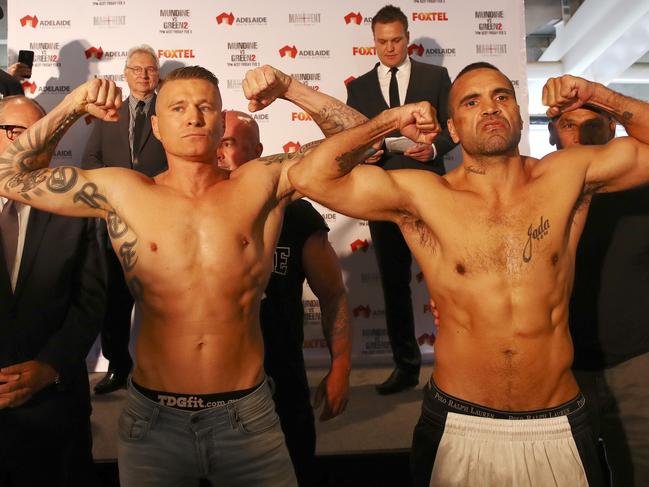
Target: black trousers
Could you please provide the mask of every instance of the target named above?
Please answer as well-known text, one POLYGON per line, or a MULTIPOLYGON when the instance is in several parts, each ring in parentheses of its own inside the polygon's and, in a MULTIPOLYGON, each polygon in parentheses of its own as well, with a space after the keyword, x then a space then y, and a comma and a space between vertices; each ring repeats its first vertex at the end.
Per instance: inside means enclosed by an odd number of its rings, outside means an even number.
POLYGON ((101 342, 103 355, 109 362, 109 368, 127 374, 132 368, 133 362, 129 352, 129 345, 131 326, 131 318, 134 301, 126 284, 121 265, 109 242, 105 222, 101 223, 98 237, 105 255, 105 267, 107 275, 107 299, 106 312, 101 331, 101 342))
POLYGON ((369 226, 382 284, 385 307, 387 330, 396 367, 414 375, 418 374, 421 364, 421 355, 415 334, 415 327, 410 285, 412 257, 409 249, 397 225, 391 222, 375 221, 370 221, 369 226))
POLYGON ((69 391, 58 392, 54 387, 49 387, 21 406, 0 411, 0 487, 33 487, 37 486, 60 487, 94 487, 100 484, 94 469, 92 455, 92 442, 89 400, 85 403, 69 391))
POLYGON ((310 392, 302 349, 303 330, 291 330, 284 326, 275 322, 265 323, 263 319, 264 315, 262 310, 262 327, 265 349, 265 371, 271 377, 274 384, 273 397, 288 449, 300 487, 308 487, 317 486, 322 480, 315 459, 316 436, 314 415, 310 400, 310 392))

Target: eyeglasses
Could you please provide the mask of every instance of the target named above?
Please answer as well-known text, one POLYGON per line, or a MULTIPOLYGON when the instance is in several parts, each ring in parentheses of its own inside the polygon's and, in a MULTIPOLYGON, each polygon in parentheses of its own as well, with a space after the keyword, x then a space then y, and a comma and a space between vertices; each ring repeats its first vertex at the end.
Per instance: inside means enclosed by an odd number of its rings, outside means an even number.
POLYGON ((21 135, 27 128, 27 127, 16 125, 0 125, 0 129, 5 131, 7 138, 12 141, 21 135))
POLYGON ((130 67, 131 66, 126 66, 126 68, 132 70, 135 75, 138 76, 142 76, 145 72, 149 76, 157 75, 159 70, 155 67, 148 67, 144 68, 140 66, 130 67))

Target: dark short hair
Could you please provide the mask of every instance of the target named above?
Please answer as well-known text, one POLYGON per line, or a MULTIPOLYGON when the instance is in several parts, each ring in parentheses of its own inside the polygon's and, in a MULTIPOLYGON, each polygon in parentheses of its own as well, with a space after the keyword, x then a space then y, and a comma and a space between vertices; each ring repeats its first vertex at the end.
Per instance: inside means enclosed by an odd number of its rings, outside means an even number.
POLYGON ((453 113, 453 109, 451 105, 451 99, 450 94, 454 86, 459 79, 463 76, 470 72, 480 69, 487 69, 494 70, 503 75, 507 80, 514 94, 515 99, 515 90, 513 84, 509 78, 498 68, 492 64, 483 61, 479 61, 470 64, 464 67, 457 75, 453 81, 449 90, 449 94, 447 106, 447 112, 451 117, 453 113))
POLYGON ((397 21, 403 25, 405 31, 408 32, 408 20, 406 16, 401 9, 395 6, 391 5, 386 5, 379 10, 373 17, 371 26, 374 33, 375 24, 380 23, 384 24, 391 23, 397 21))
POLYGON ((179 80, 187 80, 196 79, 208 81, 210 83, 218 90, 219 86, 218 78, 208 69, 195 65, 197 66, 186 66, 175 69, 168 74, 160 84, 159 89, 160 91, 166 82, 179 80))
MULTIPOLYGON (((591 111, 597 114, 602 116, 607 119, 612 120, 613 118, 612 114, 606 110, 602 108, 587 103, 579 107, 579 109, 583 109, 591 111)), ((555 116, 550 119, 550 123, 553 123, 559 120, 559 119, 563 114, 569 112, 564 112, 555 116)))

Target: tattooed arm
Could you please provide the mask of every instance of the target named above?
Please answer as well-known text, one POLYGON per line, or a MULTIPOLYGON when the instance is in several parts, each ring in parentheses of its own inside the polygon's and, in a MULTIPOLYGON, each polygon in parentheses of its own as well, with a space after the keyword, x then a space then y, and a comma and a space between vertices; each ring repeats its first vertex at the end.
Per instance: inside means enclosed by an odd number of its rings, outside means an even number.
POLYGON ((108 202, 103 182, 109 179, 107 175, 100 171, 91 174, 73 167, 46 168, 58 143, 71 125, 84 114, 89 113, 104 120, 116 120, 117 114, 116 109, 121 103, 121 93, 114 83, 104 80, 95 79, 82 85, 71 93, 50 113, 23 132, 0 156, 0 195, 31 205, 44 210, 71 216, 98 216, 105 217, 112 207, 108 202))
POLYGON ((328 207, 353 217, 376 220, 393 220, 395 216, 404 210, 415 213, 407 186, 401 183, 403 179, 413 176, 407 171, 387 171, 368 165, 356 166, 375 151, 370 147, 373 143, 395 129, 417 142, 431 143, 439 128, 433 109, 426 101, 385 111, 378 116, 359 126, 343 131, 324 141, 316 148, 303 157, 289 169, 289 177, 295 188, 306 196, 328 207))
POLYGON ((549 116, 556 116, 564 112, 578 108, 585 104, 592 105, 609 113, 624 126, 630 137, 617 138, 605 146, 577 148, 569 151, 567 156, 576 161, 583 161, 586 168, 584 187, 590 192, 618 191, 649 182, 649 126, 649 104, 617 93, 598 83, 591 82, 581 78, 570 76, 565 76, 558 78, 551 78, 543 88, 543 103, 549 107, 547 112, 549 116))
POLYGON ((247 72, 243 85, 245 95, 250 101, 248 107, 251 112, 260 110, 271 104, 274 100, 280 97, 292 102, 307 112, 319 126, 326 138, 341 131, 358 125, 368 120, 366 117, 339 100, 324 93, 312 89, 271 66, 266 65, 247 72))
POLYGON ((346 291, 343 283, 340 266, 337 255, 329 242, 325 231, 320 230, 312 234, 304 244, 302 261, 308 283, 320 302, 322 328, 331 356, 331 363, 329 372, 321 382, 314 397, 314 408, 318 408, 324 399, 324 407, 319 420, 328 420, 342 413, 347 403, 351 357, 352 332, 346 291))

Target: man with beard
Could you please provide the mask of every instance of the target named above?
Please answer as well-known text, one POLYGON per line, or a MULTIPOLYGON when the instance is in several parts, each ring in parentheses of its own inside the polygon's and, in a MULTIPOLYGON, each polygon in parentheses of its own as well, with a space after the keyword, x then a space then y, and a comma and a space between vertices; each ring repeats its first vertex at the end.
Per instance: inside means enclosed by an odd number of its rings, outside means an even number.
POLYGON ((290 180, 298 191, 330 208, 356 218, 393 221, 398 225, 424 273, 430 294, 436 303, 442 320, 436 343, 436 364, 430 381, 425 389, 422 416, 413 434, 412 471, 416 486, 495 485, 591 486, 604 485, 584 399, 571 371, 572 349, 568 323, 568 304, 572 286, 575 252, 584 221, 575 218, 575 210, 592 193, 625 189, 649 181, 649 111, 646 104, 624 97, 598 84, 570 76, 549 80, 543 93, 550 117, 587 103, 606 108, 622 122, 631 136, 600 147, 581 147, 555 153, 540 160, 518 154, 522 122, 512 82, 491 64, 473 63, 460 72, 450 89, 448 126, 453 140, 462 144, 464 163, 445 176, 406 170, 386 172, 370 165, 356 165, 371 153, 371 145, 396 127, 391 109, 364 124, 328 139, 288 171, 290 180))
MULTIPOLYGON (((575 217, 586 220, 576 255, 575 280, 570 306, 570 328, 575 350, 573 368, 577 380, 590 406, 596 433, 603 439, 614 487, 649 485, 649 358, 649 302, 646 298, 649 294, 649 186, 644 186, 621 192, 597 194, 583 204, 575 217)), ((615 137, 615 122, 608 113, 587 105, 554 118, 549 124, 550 142, 561 149, 582 145, 604 145, 615 137)))

